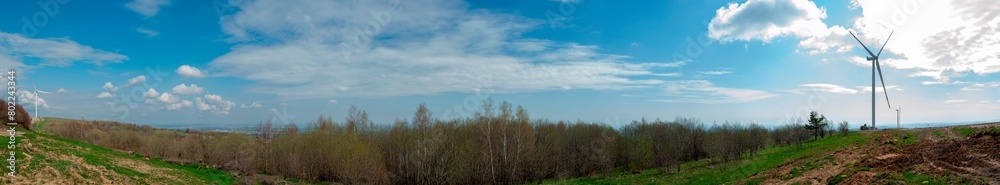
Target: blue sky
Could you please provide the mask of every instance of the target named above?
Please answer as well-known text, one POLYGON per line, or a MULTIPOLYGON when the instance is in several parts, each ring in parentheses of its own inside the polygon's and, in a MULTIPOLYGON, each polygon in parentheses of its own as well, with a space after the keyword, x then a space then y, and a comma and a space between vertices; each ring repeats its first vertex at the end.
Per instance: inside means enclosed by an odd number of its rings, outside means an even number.
POLYGON ((150 125, 183 124, 242 125, 269 119, 303 124, 321 115, 342 118, 352 104, 367 111, 376 122, 388 123, 397 118, 410 119, 418 103, 426 102, 438 118, 469 117, 480 107, 479 100, 487 97, 524 106, 536 118, 595 121, 618 124, 641 118, 695 117, 707 122, 736 121, 781 124, 815 109, 836 121, 846 120, 855 125, 871 122, 871 62, 864 60, 866 53, 847 32, 854 32, 873 52, 893 32, 880 61, 892 109, 886 105, 885 95, 877 93, 878 124, 895 123, 895 108, 903 107, 903 123, 949 122, 995 120, 1000 107, 1000 35, 997 2, 907 0, 887 2, 863 0, 841 1, 633 1, 573 0, 491 1, 424 0, 414 1, 380 0, 313 0, 291 1, 269 0, 198 1, 180 0, 89 1, 40 0, 7 2, 0 12, 0 66, 20 72, 21 104, 31 106, 38 97, 42 116, 117 120, 150 125), (29 85, 52 94, 31 95, 29 85))

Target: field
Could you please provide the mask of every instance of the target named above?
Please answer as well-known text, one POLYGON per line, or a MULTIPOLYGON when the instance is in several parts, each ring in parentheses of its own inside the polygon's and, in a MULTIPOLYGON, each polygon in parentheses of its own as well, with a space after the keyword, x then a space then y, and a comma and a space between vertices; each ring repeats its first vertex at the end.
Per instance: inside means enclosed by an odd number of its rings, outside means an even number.
MULTIPOLYGON (((149 159, 136 154, 130 155, 125 151, 115 150, 79 141, 67 139, 40 132, 47 124, 63 120, 56 118, 49 118, 36 125, 34 131, 18 129, 17 146, 19 147, 17 155, 17 176, 12 178, 4 178, 0 184, 232 184, 235 180, 229 173, 196 165, 183 166, 166 162, 156 159, 149 159)), ((4 137, 5 141, 9 141, 9 137, 4 137)))
POLYGON ((896 183, 911 184, 997 184, 1000 177, 1000 139, 1000 123, 974 125, 920 129, 869 131, 852 132, 846 136, 834 136, 805 143, 802 148, 792 145, 780 147, 771 147, 750 158, 725 164, 713 164, 707 160, 703 160, 684 163, 679 174, 673 169, 651 169, 636 173, 619 172, 591 177, 543 181, 544 184, 892 184, 896 183))
MULTIPOLYGON (((526 183, 557 184, 997 184, 1000 174, 1000 123, 935 128, 868 131, 852 131, 844 135, 838 134, 805 142, 800 145, 773 145, 741 159, 727 162, 715 162, 712 157, 682 163, 679 167, 671 166, 640 170, 630 170, 620 167, 608 172, 572 178, 536 180, 526 183)), ((40 131, 51 124, 57 124, 71 120, 56 118, 48 118, 36 125, 34 131, 19 130, 18 143, 18 177, 3 179, 3 184, 237 184, 239 178, 247 178, 245 174, 223 170, 198 163, 183 165, 126 151, 107 148, 84 142, 64 138, 40 131)), ((298 181, 287 177, 283 183, 291 183, 298 181)))

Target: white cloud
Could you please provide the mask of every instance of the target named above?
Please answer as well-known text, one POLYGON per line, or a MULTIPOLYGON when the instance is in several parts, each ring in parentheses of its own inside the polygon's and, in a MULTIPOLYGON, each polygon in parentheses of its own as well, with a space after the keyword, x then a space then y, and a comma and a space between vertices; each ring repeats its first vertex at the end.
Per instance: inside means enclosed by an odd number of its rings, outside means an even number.
POLYGON ((95 97, 100 99, 111 98, 116 97, 116 96, 108 92, 102 92, 95 96, 95 97))
POLYGON ((243 108, 261 108, 262 106, 262 105, 259 101, 255 101, 253 102, 249 105, 243 104, 239 107, 243 108))
POLYGON ((83 45, 71 40, 63 38, 49 39, 41 39, 29 38, 19 34, 12 34, 0 31, 0 46, 5 46, 0 48, 0 64, 7 66, 25 66, 24 62, 29 61, 40 66, 69 66, 75 62, 80 62, 91 63, 97 65, 102 65, 106 63, 120 63, 128 58, 124 55, 95 49, 89 46, 83 45))
MULTIPOLYGON (((838 85, 833 84, 815 83, 810 84, 803 84, 799 86, 803 88, 795 89, 788 91, 799 94, 805 94, 809 91, 827 92, 831 93, 842 94, 864 94, 871 93, 871 86, 855 86, 855 88, 849 88, 838 85)), ((902 91, 903 89, 898 86, 885 86, 884 89, 889 90, 902 91)), ((883 88, 877 85, 876 92, 883 92, 883 88)))
POLYGON ((332 104, 336 104, 339 102, 335 99, 331 99, 327 102, 332 104))
POLYGON ((176 103, 180 101, 180 98, 171 94, 167 92, 163 92, 157 99, 159 101, 163 103, 171 104, 176 103))
POLYGON ((789 35, 800 37, 807 37, 827 30, 827 25, 820 20, 826 18, 826 9, 817 7, 813 2, 806 0, 750 0, 744 3, 731 3, 727 6, 716 10, 716 15, 708 25, 709 37, 725 41, 758 39, 766 42, 778 36, 789 35))
POLYGON ((720 70, 718 71, 700 71, 697 73, 704 75, 721 75, 730 74, 733 72, 725 70, 720 70))
POLYGON ((881 58, 882 67, 913 70, 912 77, 929 77, 934 79, 923 84, 948 84, 952 78, 963 76, 968 73, 983 75, 1000 72, 1000 59, 995 48, 1000 48, 1000 35, 993 33, 1000 32, 1000 19, 994 11, 1000 8, 1000 3, 989 1, 931 1, 917 0, 903 1, 853 0, 851 7, 861 10, 861 16, 856 19, 853 25, 842 26, 838 25, 828 26, 821 20, 825 18, 825 9, 805 0, 778 1, 768 0, 750 0, 741 4, 733 3, 717 10, 717 14, 709 25, 709 36, 721 41, 746 40, 761 40, 766 42, 773 38, 781 36, 792 36, 801 39, 798 46, 810 54, 817 54, 834 52, 847 61, 863 66, 872 65, 861 56, 868 54, 859 48, 857 42, 848 34, 848 30, 854 30, 860 40, 874 52, 878 52, 891 31, 895 31, 881 58))
POLYGON ((145 35, 148 37, 153 37, 159 35, 159 32, 154 30, 147 29, 140 27, 136 29, 136 31, 145 35))
POLYGON ((59 88, 56 92, 57 93, 64 93, 68 92, 68 90, 63 88, 59 88))
POLYGON ((656 87, 664 81, 655 79, 635 79, 636 77, 652 75, 651 68, 668 68, 667 64, 629 61, 630 57, 602 53, 602 49, 596 46, 567 43, 521 37, 539 24, 536 20, 484 10, 470 10, 465 2, 441 0, 406 1, 399 5, 403 11, 395 11, 387 1, 378 0, 349 3, 338 1, 320 1, 294 2, 271 0, 258 0, 241 5, 239 12, 222 18, 223 31, 230 36, 229 41, 237 43, 230 52, 213 60, 209 66, 216 75, 236 77, 259 82, 248 89, 252 92, 276 94, 294 98, 380 97, 438 94, 452 92, 468 92, 472 89, 490 87, 496 93, 533 92, 559 90, 564 86, 588 90, 613 90, 656 87), (357 28, 368 28, 369 23, 380 25, 371 38, 357 35, 357 28), (372 17, 372 10, 378 10, 374 15, 392 15, 372 17), (363 44, 355 44, 357 39, 363 44))
POLYGON ((886 61, 887 65, 903 69, 916 68, 918 73, 923 73, 937 81, 947 83, 950 78, 961 76, 969 72, 982 75, 1000 72, 1000 58, 996 57, 996 48, 1000 48, 1000 35, 994 34, 1000 30, 1000 19, 995 10, 1000 9, 1000 4, 989 1, 890 1, 856 0, 862 10, 862 17, 856 21, 855 25, 864 35, 885 36, 890 31, 896 31, 886 50, 898 55, 898 60, 886 61))
POLYGON ((49 107, 46 100, 28 91, 20 91, 18 94, 19 103, 26 105, 23 107, 28 107, 28 105, 35 105, 36 101, 39 108, 46 109, 50 108, 49 107))
POLYGON ((956 99, 952 100, 947 100, 943 102, 945 103, 964 103, 969 101, 967 100, 959 99, 956 99))
POLYGON ((968 86, 961 88, 961 90, 966 91, 980 91, 986 88, 1000 87, 1000 82, 997 82, 993 81, 995 82, 978 83, 974 83, 968 86))
POLYGON ((202 92, 203 88, 196 86, 198 85, 192 84, 189 86, 183 83, 173 87, 172 92, 179 94, 185 95, 198 94, 202 92))
POLYGON ((699 103, 714 104, 725 103, 741 103, 770 98, 778 95, 758 90, 718 87, 706 80, 680 80, 678 81, 668 81, 663 89, 663 95, 672 99, 663 99, 654 101, 670 102, 699 103))
POLYGON ((649 75, 655 76, 672 77, 679 77, 684 75, 681 73, 657 73, 655 74, 651 74, 649 75))
MULTIPOLYGON (((897 86, 891 85, 889 86, 883 86, 885 87, 880 86, 876 86, 875 90, 876 94, 878 92, 882 92, 885 90, 889 90, 902 91, 903 89, 897 86)), ((859 91, 859 93, 871 93, 872 91, 872 87, 870 86, 855 86, 859 91)))
POLYGON ((164 106, 164 109, 169 110, 177 110, 188 107, 190 107, 194 104, 191 101, 187 100, 181 100, 180 102, 172 103, 170 103, 164 106))
POLYGON ((207 111, 217 115, 229 115, 230 111, 236 104, 231 101, 225 100, 220 96, 211 94, 207 94, 202 98, 196 98, 195 105, 196 108, 203 111, 207 111))
POLYGON ((178 74, 184 77, 197 78, 202 78, 206 76, 206 72, 202 71, 195 67, 193 67, 186 65, 182 65, 176 70, 177 74, 178 74))
POLYGON ((818 7, 814 2, 807 0, 750 0, 742 4, 732 3, 717 10, 716 15, 709 24, 709 37, 723 41, 746 40, 744 41, 757 40, 768 42, 775 37, 790 36, 801 39, 798 46, 806 50, 807 54, 817 54, 831 52, 844 53, 851 50, 856 43, 849 34, 848 30, 842 26, 829 26, 822 20, 826 18, 826 8, 818 7))
POLYGON ((146 17, 151 17, 156 15, 159 11, 162 6, 170 4, 170 0, 135 0, 128 3, 124 6, 146 17))
POLYGON ((828 92, 840 94, 856 94, 860 91, 859 90, 853 89, 848 88, 837 85, 831 84, 802 84, 801 87, 804 87, 809 89, 824 92, 828 92))
POLYGON ((106 90, 113 91, 111 92, 116 92, 118 91, 118 87, 116 87, 110 82, 106 82, 103 86, 102 88, 106 90))
POLYGON ((140 75, 138 76, 137 76, 128 80, 128 83, 124 86, 129 87, 134 85, 138 85, 146 82, 146 78, 144 75, 140 75))
POLYGON ((146 99, 150 99, 157 98, 159 95, 159 93, 155 90, 151 88, 146 91, 148 92, 143 93, 143 97, 148 98, 146 99))

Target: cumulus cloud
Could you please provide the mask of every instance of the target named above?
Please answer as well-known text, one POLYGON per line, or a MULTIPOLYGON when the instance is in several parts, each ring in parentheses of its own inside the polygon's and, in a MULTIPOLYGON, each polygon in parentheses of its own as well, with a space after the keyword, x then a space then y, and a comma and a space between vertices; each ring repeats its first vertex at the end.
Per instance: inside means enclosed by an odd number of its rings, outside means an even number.
POLYGON ((727 6, 716 10, 716 15, 708 25, 709 37, 726 41, 759 39, 757 40, 769 41, 773 38, 784 35, 791 35, 801 37, 811 36, 815 33, 827 30, 826 24, 821 20, 827 17, 825 8, 818 8, 815 3, 807 0, 750 0, 744 3, 731 3, 727 6))
POLYGON ((126 56, 111 52, 95 49, 90 46, 82 45, 74 41, 65 38, 43 39, 29 38, 20 34, 13 34, 0 31, 0 46, 10 46, 8 47, 0 47, 0 64, 7 66, 26 66, 25 61, 31 61, 32 65, 36 63, 41 66, 68 66, 76 62, 91 63, 97 65, 102 65, 106 63, 119 63, 128 59, 126 56))
POLYGON ((63 88, 59 88, 56 92, 57 93, 64 93, 69 92, 68 90, 63 88))
POLYGON ((108 92, 102 92, 95 96, 95 97, 100 99, 111 98, 116 97, 116 96, 108 92))
POLYGON ((204 71, 197 69, 199 68, 188 66, 190 65, 181 65, 176 71, 176 73, 180 75, 180 76, 192 78, 202 78, 206 76, 206 74, 204 71))
POLYGON ((151 17, 156 15, 159 11, 161 7, 170 4, 170 0, 135 0, 128 3, 124 6, 146 17, 151 17))
POLYGON ((953 79, 970 73, 985 75, 1000 72, 1000 59, 995 48, 1000 48, 1000 35, 996 34, 1000 29, 1000 17, 995 10, 1000 8, 1000 3, 988 1, 901 1, 853 0, 851 7, 856 10, 860 9, 862 15, 855 19, 854 23, 846 27, 837 25, 828 26, 822 21, 825 17, 825 9, 805 0, 777 1, 771 0, 750 0, 745 3, 733 3, 719 9, 709 26, 709 36, 715 39, 724 41, 743 40, 755 40, 768 41, 773 38, 786 35, 801 39, 798 46, 809 54, 836 53, 845 60, 861 66, 872 66, 863 56, 866 52, 861 51, 856 42, 847 32, 853 29, 861 41, 875 52, 882 46, 889 33, 896 30, 881 57, 882 66, 900 69, 911 69, 911 77, 928 77, 934 80, 922 83, 926 85, 950 84, 953 79), (845 56, 848 51, 855 55, 845 56))
POLYGON ((183 83, 173 87, 172 92, 179 94, 185 95, 198 94, 202 92, 203 88, 196 86, 198 85, 192 84, 189 86, 183 83))
POLYGON ((148 99, 157 98, 159 95, 159 93, 154 89, 151 88, 146 91, 148 92, 143 93, 143 97, 147 98, 148 99))
POLYGON ((668 97, 671 99, 661 99, 655 101, 668 102, 695 103, 717 104, 724 103, 740 103, 747 102, 769 98, 777 96, 777 95, 765 91, 746 89, 719 87, 708 81, 704 80, 681 80, 667 82, 663 90, 662 96, 668 97))
POLYGON ((163 103, 169 103, 167 104, 176 103, 180 101, 180 98, 171 94, 167 92, 163 92, 157 99, 157 100, 163 103))
POLYGON ((232 101, 224 100, 221 96, 210 94, 205 94, 204 98, 198 97, 195 102, 195 106, 198 110, 207 111, 217 115, 229 115, 230 111, 235 105, 232 101))
POLYGON ((243 4, 235 14, 223 16, 221 23, 229 41, 237 44, 230 52, 213 60, 209 65, 215 75, 230 76, 259 82, 248 89, 252 92, 273 94, 295 98, 380 97, 441 94, 452 92, 469 92, 473 89, 491 87, 498 93, 553 91, 568 87, 587 90, 614 90, 655 87, 664 81, 644 77, 652 75, 651 69, 672 67, 665 64, 675 61, 632 61, 631 57, 604 53, 600 47, 524 37, 523 33, 538 27, 538 20, 486 10, 472 9, 463 1, 435 0, 403 1, 397 9, 387 0, 357 1, 297 1, 259 0, 243 4), (356 30, 373 24, 380 25, 370 34, 357 34, 356 30))
POLYGON ((141 95, 146 98, 145 103, 150 104, 150 108, 154 110, 166 110, 168 111, 181 110, 185 108, 194 106, 194 102, 187 100, 182 99, 179 97, 168 92, 159 93, 154 89, 149 89, 141 95))
POLYGON ((336 104, 339 102, 335 99, 331 99, 327 102, 329 103, 332 104, 336 104))
POLYGON ((1000 35, 994 34, 1000 31, 1000 20, 995 10, 1000 8, 1000 4, 988 1, 907 1, 891 2, 867 0, 855 0, 862 10, 862 17, 856 21, 856 27, 864 33, 870 35, 885 35, 892 30, 897 31, 886 50, 899 54, 898 60, 884 62, 889 66, 905 69, 915 69, 914 76, 923 76, 933 78, 935 83, 926 84, 948 84, 952 78, 960 77, 968 73, 983 75, 1000 72, 1000 59, 996 55, 996 48, 1000 48, 1000 35), (936 12, 931 14, 919 12, 936 12))
POLYGON ((166 104, 164 107, 165 110, 177 110, 188 107, 190 107, 194 104, 191 101, 187 100, 181 100, 180 102, 170 103, 166 104))
POLYGON ((116 92, 118 91, 118 87, 114 86, 111 82, 106 82, 103 86, 102 88, 106 90, 107 90, 111 91, 116 92))
POLYGON ((124 86, 128 87, 144 83, 146 82, 146 78, 144 75, 141 75, 137 76, 128 80, 127 84, 124 86))

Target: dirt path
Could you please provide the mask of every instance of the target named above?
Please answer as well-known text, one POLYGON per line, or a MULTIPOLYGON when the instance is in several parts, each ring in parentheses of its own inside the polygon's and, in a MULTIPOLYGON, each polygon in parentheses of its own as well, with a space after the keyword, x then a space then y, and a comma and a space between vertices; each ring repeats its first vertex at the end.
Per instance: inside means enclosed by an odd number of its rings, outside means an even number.
POLYGON ((832 178, 840 173, 845 169, 847 165, 857 163, 862 155, 862 150, 858 147, 848 147, 842 150, 834 152, 833 157, 834 161, 825 164, 812 170, 806 172, 801 175, 781 184, 788 184, 803 183, 807 182, 811 184, 824 184, 832 178))
POLYGON ((839 174, 849 165, 857 163, 861 157, 865 155, 861 147, 852 146, 836 151, 832 151, 820 154, 826 156, 818 159, 810 158, 802 158, 793 160, 782 165, 775 169, 758 174, 749 179, 760 178, 764 178, 763 184, 825 184, 830 179, 839 174), (801 173, 796 176, 792 175, 792 171, 804 166, 808 163, 816 163, 818 162, 823 164, 810 170, 801 173))

